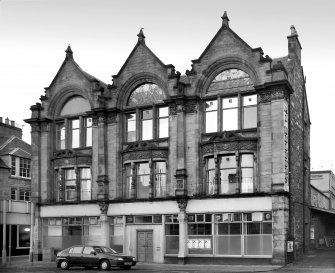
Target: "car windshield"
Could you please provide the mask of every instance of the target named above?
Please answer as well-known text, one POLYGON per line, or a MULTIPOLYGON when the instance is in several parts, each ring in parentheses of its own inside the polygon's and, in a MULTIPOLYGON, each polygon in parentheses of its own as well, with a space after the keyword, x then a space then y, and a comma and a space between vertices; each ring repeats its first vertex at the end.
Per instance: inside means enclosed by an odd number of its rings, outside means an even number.
POLYGON ((110 248, 106 247, 96 247, 94 248, 96 252, 101 253, 101 252, 109 254, 118 254, 116 251, 110 248))

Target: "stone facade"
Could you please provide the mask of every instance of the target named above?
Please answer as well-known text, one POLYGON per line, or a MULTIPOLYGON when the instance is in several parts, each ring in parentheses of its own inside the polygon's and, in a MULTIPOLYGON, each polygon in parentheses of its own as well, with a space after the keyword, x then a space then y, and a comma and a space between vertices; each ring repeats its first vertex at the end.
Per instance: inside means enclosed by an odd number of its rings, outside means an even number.
POLYGON ((148 48, 142 29, 138 35, 138 42, 111 84, 106 84, 82 70, 74 60, 72 49, 68 47, 64 62, 39 103, 31 107, 32 115, 27 121, 32 127, 33 201, 40 205, 35 212, 35 255, 39 256, 51 246, 62 249, 70 243, 68 235, 76 233, 68 222, 75 222, 86 243, 92 241, 112 246, 135 256, 141 261, 157 262, 176 261, 187 263, 200 256, 222 263, 228 257, 250 261, 257 256, 267 263, 284 264, 287 260, 287 238, 294 237, 294 254, 299 255, 304 249, 308 240, 309 210, 309 119, 304 77, 301 65, 300 44, 294 26, 288 39, 289 57, 274 59, 264 55, 262 48, 252 48, 231 29, 226 12, 222 18, 222 26, 199 58, 192 61, 192 68, 182 75, 171 65, 166 65, 148 48), (239 242, 228 244, 227 240, 234 240, 237 233, 239 242), (69 233, 59 233, 56 223, 69 233), (142 238, 150 243, 141 246, 142 238), (94 235, 93 229, 100 230, 99 235, 94 235), (79 207, 85 207, 85 214, 79 207))

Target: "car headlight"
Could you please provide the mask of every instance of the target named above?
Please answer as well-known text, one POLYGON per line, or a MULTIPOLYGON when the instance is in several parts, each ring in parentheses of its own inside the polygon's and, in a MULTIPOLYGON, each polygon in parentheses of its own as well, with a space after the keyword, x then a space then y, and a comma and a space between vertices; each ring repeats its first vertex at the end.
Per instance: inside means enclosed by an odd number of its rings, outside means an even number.
POLYGON ((131 260, 136 261, 136 258, 134 257, 131 258, 133 259, 131 260))
POLYGON ((123 261, 123 258, 117 258, 118 261, 123 261))

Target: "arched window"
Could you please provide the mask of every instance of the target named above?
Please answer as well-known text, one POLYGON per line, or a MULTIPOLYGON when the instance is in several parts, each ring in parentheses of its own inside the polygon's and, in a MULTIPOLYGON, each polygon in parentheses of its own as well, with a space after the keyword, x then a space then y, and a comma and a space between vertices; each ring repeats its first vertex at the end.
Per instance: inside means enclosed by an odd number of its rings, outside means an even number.
POLYGON ((61 109, 58 116, 62 118, 56 122, 56 150, 66 149, 86 147, 92 146, 92 118, 87 116, 86 112, 91 109, 89 102, 81 96, 73 96, 67 100, 61 109))
POLYGON ((251 77, 244 71, 237 69, 228 69, 218 74, 211 83, 206 93, 212 93, 218 95, 218 98, 205 101, 205 132, 208 133, 222 131, 226 131, 256 128, 257 126, 257 95, 252 91, 253 83, 251 77))
POLYGON ((82 97, 80 96, 75 96, 71 98, 64 104, 64 105, 60 112, 60 116, 72 115, 81 113, 85 113, 86 111, 90 111, 90 106, 88 101, 82 97))
POLYGON ((127 105, 130 106, 148 105, 152 104, 163 103, 164 98, 165 100, 165 95, 162 89, 158 86, 155 84, 147 83, 142 85, 141 85, 134 90, 129 97, 127 105))
POLYGON ((166 138, 169 136, 168 127, 169 126, 168 119, 169 113, 168 106, 164 106, 163 104, 166 97, 164 92, 158 85, 151 83, 146 83, 133 90, 128 99, 127 106, 132 107, 140 106, 142 108, 140 109, 128 111, 125 116, 126 122, 126 131, 125 138, 126 142, 132 142, 142 140, 149 140, 161 138, 166 138))

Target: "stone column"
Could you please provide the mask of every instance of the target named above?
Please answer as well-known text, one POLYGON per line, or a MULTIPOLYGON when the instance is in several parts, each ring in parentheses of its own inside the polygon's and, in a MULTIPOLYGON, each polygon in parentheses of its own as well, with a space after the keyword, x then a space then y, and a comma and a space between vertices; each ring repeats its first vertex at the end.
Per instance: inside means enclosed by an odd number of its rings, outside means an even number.
POLYGON ((180 209, 180 211, 178 215, 179 227, 179 243, 178 262, 180 264, 185 264, 188 252, 187 249, 187 217, 186 212, 187 200, 188 199, 184 198, 178 200, 178 205, 180 209))
POLYGON ((288 234, 289 224, 289 205, 288 197, 283 195, 272 196, 272 211, 273 229, 272 227, 273 233, 273 249, 272 264, 282 265, 286 263, 286 246, 288 234))
POLYGON ((105 246, 109 247, 110 245, 110 226, 107 214, 108 208, 108 203, 104 202, 99 203, 101 213, 99 221, 101 226, 101 240, 100 240, 102 245, 105 246))

